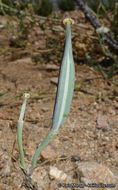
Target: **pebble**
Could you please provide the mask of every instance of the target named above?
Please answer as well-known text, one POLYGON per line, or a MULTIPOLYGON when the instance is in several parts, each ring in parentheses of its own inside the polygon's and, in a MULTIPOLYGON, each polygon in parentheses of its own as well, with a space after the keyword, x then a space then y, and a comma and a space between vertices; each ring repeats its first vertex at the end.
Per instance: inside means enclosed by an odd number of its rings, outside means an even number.
POLYGON ((25 57, 27 58, 17 59, 18 60, 14 61, 14 64, 18 64, 22 63, 27 64, 32 64, 33 63, 31 57, 25 57))
POLYGON ((34 152, 35 152, 36 146, 33 140, 31 141, 29 140, 27 144, 28 144, 25 151, 26 151, 26 154, 30 155, 28 156, 33 156, 34 152))
MULTIPOLYGON (((116 181, 115 182, 115 177, 114 175, 109 168, 103 165, 96 162, 92 162, 86 161, 87 162, 83 162, 77 163, 78 168, 77 170, 80 181, 80 183, 83 183, 86 187, 86 185, 94 183, 97 184, 111 184, 115 185, 116 181)), ((104 188, 103 189, 107 190, 110 188, 104 188)), ((97 190, 95 187, 94 190, 97 190)))
POLYGON ((59 26, 55 26, 55 30, 56 29, 63 32, 64 30, 64 28, 62 26, 58 25, 59 26))
POLYGON ((100 129, 103 128, 110 126, 109 125, 107 120, 107 116, 106 115, 98 114, 97 119, 97 123, 96 128, 100 129))
POLYGON ((41 153, 41 159, 46 160, 53 160, 57 158, 57 154, 53 147, 49 145, 46 146, 48 147, 45 147, 43 151, 41 153))
POLYGON ((40 109, 44 112, 46 112, 50 109, 47 107, 43 107, 40 109))
POLYGON ((38 167, 39 168, 37 168, 33 171, 32 178, 33 180, 38 182, 39 178, 40 180, 44 179, 47 174, 46 170, 38 167))
POLYGON ((50 81, 52 81, 50 82, 57 85, 58 83, 58 78, 56 77, 52 77, 50 81))
POLYGON ((10 156, 5 153, 3 154, 1 154, 0 163, 0 176, 9 176, 11 172, 12 168, 12 161, 10 157, 10 156))
POLYGON ((57 169, 56 167, 51 166, 50 169, 49 173, 51 178, 54 179, 60 180, 61 181, 65 181, 67 178, 67 174, 66 174, 62 171, 57 169))
POLYGON ((56 65, 52 64, 47 64, 46 66, 46 70, 50 71, 54 71, 59 69, 60 68, 56 65))

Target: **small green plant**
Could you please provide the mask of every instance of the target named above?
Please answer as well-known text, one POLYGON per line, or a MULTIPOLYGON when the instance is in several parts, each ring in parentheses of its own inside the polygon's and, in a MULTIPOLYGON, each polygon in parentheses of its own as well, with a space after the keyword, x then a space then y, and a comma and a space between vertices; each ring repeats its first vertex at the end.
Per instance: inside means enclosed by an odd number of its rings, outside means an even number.
POLYGON ((0 0, 0 4, 3 3, 9 6, 12 6, 13 5, 11 0, 0 0))
POLYGON ((112 31, 117 41, 118 39, 118 32, 117 28, 118 24, 118 0, 95 0, 97 1, 93 0, 86 0, 86 4, 96 13, 97 13, 98 18, 100 16, 102 17, 103 15, 103 18, 107 19, 108 23, 109 21, 111 31, 112 31))
POLYGON ((113 55, 115 54, 109 50, 107 46, 105 46, 104 40, 105 34, 109 32, 109 28, 105 27, 101 27, 97 29, 96 30, 96 34, 97 32, 98 36, 97 40, 100 46, 102 52, 107 58, 107 60, 105 60, 104 59, 104 63, 109 63, 106 61, 108 60, 109 61, 110 65, 106 65, 108 64, 105 65, 107 66, 103 65, 103 61, 102 61, 100 62, 97 61, 97 62, 93 59, 91 57, 88 52, 87 54, 86 52, 86 58, 89 65, 90 66, 92 66, 100 72, 103 76, 105 80, 108 80, 114 84, 118 86, 118 82, 116 81, 115 81, 114 77, 117 72, 118 68, 118 59, 117 55, 113 55), (103 38, 100 37, 102 36, 103 38))
POLYGON ((12 0, 0 0, 0 15, 5 15, 7 12, 7 14, 11 14, 11 12, 5 7, 2 5, 4 4, 9 7, 12 7, 13 5, 11 1, 12 0))
POLYGON ((9 24, 8 22, 8 26, 11 27, 12 31, 13 35, 14 33, 14 38, 11 38, 10 43, 9 45, 13 47, 19 48, 20 47, 26 47, 29 41, 29 37, 28 36, 31 28, 33 24, 32 22, 28 21, 26 23, 25 17, 22 17, 22 15, 20 15, 16 17, 16 19, 18 26, 16 31, 12 29, 14 28, 13 27, 10 22, 9 24))
POLYGON ((60 73, 58 83, 57 93, 55 103, 54 111, 53 113, 52 126, 49 132, 41 144, 36 150, 31 163, 31 167, 28 169, 24 161, 24 155, 22 141, 22 137, 23 121, 27 100, 29 98, 29 94, 25 93, 24 100, 21 110, 20 115, 18 122, 17 129, 17 138, 20 155, 20 161, 21 167, 26 175, 26 179, 33 185, 34 185, 34 183, 30 177, 32 173, 36 166, 40 153, 50 141, 52 141, 57 134, 60 127, 62 126, 66 119, 69 112, 71 102, 74 88, 75 71, 74 64, 72 51, 71 32, 70 26, 73 21, 72 19, 65 19, 64 22, 66 25, 66 30, 65 45, 65 49, 63 58, 60 70, 60 73))
POLYGON ((49 16, 47 15, 51 14, 52 10, 53 10, 53 6, 50 0, 38 0, 34 3, 33 8, 35 13, 42 16, 49 16))
POLYGON ((95 0, 97 1, 93 0, 86 0, 86 4, 95 12, 97 12, 98 7, 100 2, 100 0, 95 0))

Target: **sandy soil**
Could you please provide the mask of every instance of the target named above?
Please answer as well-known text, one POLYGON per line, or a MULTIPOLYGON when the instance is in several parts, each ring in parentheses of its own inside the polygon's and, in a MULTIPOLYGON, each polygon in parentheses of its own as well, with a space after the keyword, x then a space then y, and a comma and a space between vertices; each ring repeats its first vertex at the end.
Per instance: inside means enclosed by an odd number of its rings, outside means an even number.
MULTIPOLYGON (((50 129, 53 110, 57 86, 56 81, 52 83, 53 77, 58 77, 59 69, 63 55, 64 43, 64 33, 65 29, 63 25, 59 22, 53 20, 36 19, 40 26, 27 26, 27 20, 25 26, 29 27, 27 35, 24 35, 18 27, 15 19, 1 16, 0 20, 4 27, 0 29, 0 178, 1 181, 0 190, 23 190, 28 189, 23 185, 24 175, 20 168, 19 159, 19 153, 16 141, 17 123, 23 99, 22 95, 26 91, 30 92, 31 97, 28 101, 24 121, 23 140, 26 164, 30 165, 32 156, 36 148, 42 141, 50 129), (10 23, 6 22, 10 19, 10 23)), ((49 151, 50 155, 46 157, 45 151, 39 159, 38 165, 32 177, 37 183, 39 190, 57 190, 59 181, 51 178, 49 174, 50 167, 54 166, 68 175, 68 182, 73 183, 78 183, 77 168, 77 163, 84 161, 95 161, 108 167, 112 171, 117 173, 118 169, 118 90, 116 86, 104 79, 98 71, 91 67, 85 64, 85 53, 89 52, 98 59, 104 58, 97 43, 92 43, 92 39, 86 37, 89 35, 95 36, 93 29, 87 22, 81 12, 74 11, 70 13, 75 20, 76 25, 72 29, 73 50, 74 54, 76 71, 75 89, 70 112, 67 120, 60 130, 56 138, 50 144, 47 150, 47 156, 49 151), (77 26, 78 23, 87 27, 85 28, 77 26)), ((67 13, 62 14, 58 16, 63 19, 67 13)))

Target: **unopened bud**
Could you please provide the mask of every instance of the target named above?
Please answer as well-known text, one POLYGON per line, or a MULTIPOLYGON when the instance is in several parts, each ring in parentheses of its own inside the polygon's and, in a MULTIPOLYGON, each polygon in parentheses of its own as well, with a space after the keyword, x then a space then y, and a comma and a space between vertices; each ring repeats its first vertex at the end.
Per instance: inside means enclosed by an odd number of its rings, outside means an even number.
POLYGON ((63 24, 74 24, 74 20, 70 18, 66 18, 63 20, 63 24))
POLYGON ((24 93, 23 97, 24 95, 24 99, 25 97, 26 99, 30 98, 30 94, 28 93, 24 93))

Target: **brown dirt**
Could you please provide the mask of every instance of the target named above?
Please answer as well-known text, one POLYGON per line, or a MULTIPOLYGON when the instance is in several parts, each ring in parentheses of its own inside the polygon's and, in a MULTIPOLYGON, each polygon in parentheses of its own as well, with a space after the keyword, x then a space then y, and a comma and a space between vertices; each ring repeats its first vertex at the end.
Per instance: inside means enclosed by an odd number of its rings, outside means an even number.
MULTIPOLYGON (((32 156, 36 148, 42 141, 50 129, 53 110, 56 92, 56 85, 50 82, 52 77, 58 77, 59 70, 46 70, 46 63, 51 64, 60 65, 62 58, 64 46, 64 26, 58 22, 49 20, 37 19, 39 23, 39 26, 29 26, 28 40, 24 46, 25 37, 20 32, 17 26, 17 22, 12 18, 0 17, 1 23, 5 25, 5 27, 0 29, 0 103, 0 162, 1 190, 23 190, 27 187, 21 187, 24 177, 19 164, 19 153, 16 141, 17 126, 17 122, 23 100, 22 94, 26 91, 30 92, 31 96, 28 102, 25 114, 25 119, 23 133, 23 139, 26 164, 30 164, 32 156), (11 21, 9 25, 7 19, 11 21), (57 31, 61 29, 61 33, 57 31)), ((76 72, 76 78, 75 82, 76 86, 70 112, 67 120, 60 130, 57 136, 50 144, 52 148, 57 153, 57 158, 53 158, 46 161, 39 158, 37 170, 39 177, 37 182, 39 190, 53 190, 58 189, 57 185, 59 181, 51 179, 49 175, 50 166, 54 166, 61 170, 69 176, 69 183, 79 183, 76 174, 76 162, 85 161, 95 161, 105 165, 114 171, 118 171, 118 101, 117 96, 113 97, 118 91, 117 87, 112 84, 108 81, 104 80, 100 73, 91 67, 82 64, 80 60, 84 60, 86 51, 94 55, 96 50, 96 59, 101 58, 100 46, 95 43, 93 44, 91 39, 84 35, 95 35, 91 26, 86 21, 82 13, 74 11, 69 14, 74 18, 76 23, 82 24, 89 28, 85 29, 76 25, 72 27, 72 35, 76 72), (78 91, 77 86, 81 82, 82 84, 78 91)), ((62 14, 59 15, 61 19, 65 17, 67 13, 62 14)))

